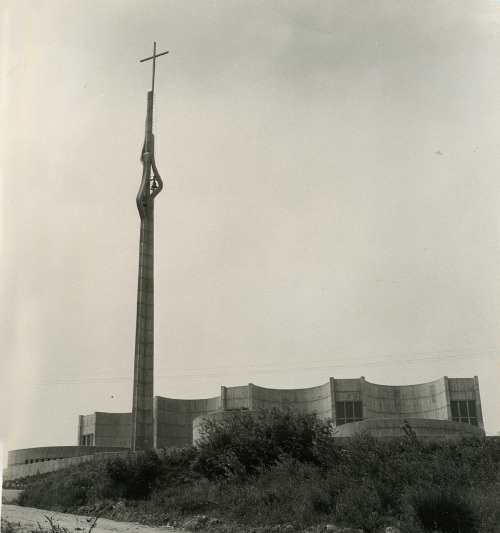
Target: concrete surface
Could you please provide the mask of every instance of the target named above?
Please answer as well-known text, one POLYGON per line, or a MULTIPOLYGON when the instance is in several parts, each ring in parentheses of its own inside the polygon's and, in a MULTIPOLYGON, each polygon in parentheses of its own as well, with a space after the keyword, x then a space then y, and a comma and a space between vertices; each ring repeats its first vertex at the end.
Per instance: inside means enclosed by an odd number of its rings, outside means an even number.
POLYGON ((8 489, 2 489, 2 504, 17 505, 19 504, 20 498, 23 491, 22 490, 8 489))
POLYGON ((117 451, 72 457, 24 465, 20 465, 8 467, 3 470, 3 480, 11 480, 54 471, 70 467, 87 461, 104 459, 109 457, 118 455, 125 456, 129 453, 132 453, 128 450, 125 451, 117 451))
POLYGON ((94 446, 121 447, 129 449, 131 445, 131 431, 132 417, 131 413, 116 413, 96 412, 92 414, 79 417, 78 432, 78 445, 83 445, 82 438, 91 435, 94 446))
MULTIPOLYGON (((406 419, 418 438, 424 441, 437 441, 449 438, 458 438, 464 436, 472 436, 481 438, 485 436, 484 430, 478 427, 467 424, 445 420, 420 419, 410 418, 406 419)), ((372 419, 341 425, 336 428, 336 437, 351 437, 363 430, 367 430, 371 434, 376 437, 400 437, 405 434, 401 426, 403 419, 389 418, 387 419, 372 419)))
POLYGON ((8 452, 8 466, 17 466, 21 465, 38 464, 68 458, 91 455, 99 453, 125 451, 129 448, 119 447, 83 446, 52 446, 50 447, 42 447, 13 450, 8 452))

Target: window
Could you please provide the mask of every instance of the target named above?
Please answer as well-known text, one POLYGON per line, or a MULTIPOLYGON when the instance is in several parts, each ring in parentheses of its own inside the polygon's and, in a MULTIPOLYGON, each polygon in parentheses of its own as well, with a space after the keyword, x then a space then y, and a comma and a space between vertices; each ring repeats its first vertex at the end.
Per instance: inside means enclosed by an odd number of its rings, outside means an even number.
POLYGON ((89 435, 85 435, 81 436, 81 445, 84 446, 92 446, 93 444, 93 434, 87 434, 89 435))
POLYGON ((362 420, 362 409, 361 402, 336 402, 336 419, 337 425, 341 425, 362 420))
POLYGON ((452 419, 454 421, 465 423, 476 426, 478 426, 478 421, 477 414, 476 405, 475 401, 460 400, 458 401, 451 401, 451 405, 452 419))

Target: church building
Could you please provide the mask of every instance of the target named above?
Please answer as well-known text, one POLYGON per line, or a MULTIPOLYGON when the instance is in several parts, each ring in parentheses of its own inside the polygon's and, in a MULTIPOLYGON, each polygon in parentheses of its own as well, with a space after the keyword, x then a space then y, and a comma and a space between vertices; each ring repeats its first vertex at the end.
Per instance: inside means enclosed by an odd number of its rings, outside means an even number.
POLYGON ((364 377, 353 379, 330 379, 327 383, 315 387, 289 390, 264 388, 253 384, 231 387, 222 386, 218 396, 205 399, 172 399, 154 395, 154 201, 163 189, 163 183, 155 163, 153 123, 155 60, 169 52, 157 54, 155 42, 153 55, 140 62, 152 60, 153 69, 152 90, 148 92, 145 135, 141 158, 143 170, 136 202, 140 218, 140 235, 134 373, 131 413, 96 413, 79 416, 76 446, 59 446, 13 450, 8 453, 8 465, 3 475, 6 480, 55 470, 108 454, 125 454, 134 451, 195 444, 200 435, 200 427, 204 419, 219 420, 238 410, 254 413, 267 408, 290 409, 306 412, 315 412, 322 418, 332 419, 338 437, 348 437, 365 428, 377 437, 396 437, 402 434, 402 424, 406 419, 420 439, 439 439, 464 435, 485 437, 478 378, 452 378, 444 377, 428 383, 402 386, 389 386, 370 383, 364 377))

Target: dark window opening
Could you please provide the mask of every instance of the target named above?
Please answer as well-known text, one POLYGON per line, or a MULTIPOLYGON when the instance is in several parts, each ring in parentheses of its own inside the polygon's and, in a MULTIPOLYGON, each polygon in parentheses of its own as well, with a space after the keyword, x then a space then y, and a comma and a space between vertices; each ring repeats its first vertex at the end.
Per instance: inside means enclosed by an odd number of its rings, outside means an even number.
POLYGON ((93 434, 87 434, 89 435, 85 435, 81 436, 81 440, 80 445, 85 446, 92 446, 93 444, 93 434))
POLYGON ((464 423, 476 426, 478 426, 478 421, 476 404, 474 400, 470 401, 464 400, 459 400, 457 401, 451 401, 451 408, 452 420, 458 422, 464 423))
POLYGON ((336 402, 336 421, 337 425, 341 425, 349 423, 363 420, 362 415, 362 407, 361 402, 353 401, 355 402, 336 402))

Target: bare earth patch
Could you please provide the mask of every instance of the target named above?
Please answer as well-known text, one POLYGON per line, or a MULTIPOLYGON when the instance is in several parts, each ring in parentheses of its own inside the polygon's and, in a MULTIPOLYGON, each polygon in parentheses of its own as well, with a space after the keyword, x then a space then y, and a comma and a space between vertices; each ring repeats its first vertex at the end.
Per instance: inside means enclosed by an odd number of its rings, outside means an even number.
MULTIPOLYGON (((45 529, 48 527, 47 515, 56 523, 72 532, 83 533, 87 532, 93 520, 89 517, 43 510, 32 508, 9 505, 2 505, 2 521, 8 521, 16 526, 20 524, 19 531, 24 532, 31 532, 39 529, 38 523, 45 529)), ((95 527, 91 533, 157 533, 163 531, 173 533, 178 533, 181 531, 168 526, 160 527, 151 527, 133 523, 116 521, 103 518, 99 518, 95 527)))

